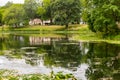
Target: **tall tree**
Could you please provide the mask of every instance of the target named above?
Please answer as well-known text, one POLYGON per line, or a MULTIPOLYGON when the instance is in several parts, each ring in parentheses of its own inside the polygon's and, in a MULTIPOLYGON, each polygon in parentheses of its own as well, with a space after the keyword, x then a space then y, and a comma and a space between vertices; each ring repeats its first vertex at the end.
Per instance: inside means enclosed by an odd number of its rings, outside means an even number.
POLYGON ((118 25, 117 25, 120 21, 120 1, 118 0, 105 0, 107 1, 101 0, 89 0, 88 3, 89 7, 86 8, 89 9, 87 12, 88 13, 87 18, 88 16, 87 21, 89 25, 90 30, 92 30, 94 32, 99 32, 103 34, 104 35, 113 34, 117 33, 119 29, 118 30, 118 25))
POLYGON ((5 24, 7 24, 11 26, 18 27, 21 25, 19 24, 24 22, 24 20, 25 12, 22 5, 20 4, 14 4, 9 8, 7 8, 9 9, 5 11, 3 17, 3 21, 4 19, 5 24))
POLYGON ((36 13, 38 5, 36 0, 25 0, 24 4, 24 8, 27 16, 26 15, 27 19, 34 19, 36 17, 36 13))
POLYGON ((0 7, 0 25, 3 25, 4 23, 3 18, 4 12, 8 10, 8 8, 12 6, 14 4, 12 2, 8 1, 4 6, 0 7))
POLYGON ((37 13, 40 17, 42 20, 50 20, 52 24, 52 11, 51 7, 53 0, 43 0, 42 3, 42 5, 38 7, 37 13))
POLYGON ((13 2, 9 1, 5 4, 6 5, 2 7, 8 8, 13 5, 13 2))
POLYGON ((2 13, 0 11, 0 25, 2 25, 2 13))
POLYGON ((55 0, 52 5, 53 15, 56 22, 56 23, 61 24, 66 26, 67 29, 69 24, 70 23, 71 23, 75 21, 79 22, 77 21, 80 20, 80 1, 78 0, 55 0))

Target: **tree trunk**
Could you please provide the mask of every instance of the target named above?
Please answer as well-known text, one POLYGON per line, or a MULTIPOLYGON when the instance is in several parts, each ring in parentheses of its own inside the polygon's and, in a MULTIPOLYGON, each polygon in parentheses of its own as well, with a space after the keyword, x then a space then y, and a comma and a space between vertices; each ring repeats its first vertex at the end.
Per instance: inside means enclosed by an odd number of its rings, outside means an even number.
POLYGON ((68 24, 67 25, 66 23, 65 28, 68 29, 68 24))
POLYGON ((51 17, 50 22, 51 26, 53 24, 52 19, 51 17))
POLYGON ((15 26, 16 29, 18 27, 16 23, 15 26))
POLYGON ((4 31, 4 26, 2 26, 2 31, 4 31))
POLYGON ((80 22, 81 21, 77 20, 77 24, 80 24, 80 22))

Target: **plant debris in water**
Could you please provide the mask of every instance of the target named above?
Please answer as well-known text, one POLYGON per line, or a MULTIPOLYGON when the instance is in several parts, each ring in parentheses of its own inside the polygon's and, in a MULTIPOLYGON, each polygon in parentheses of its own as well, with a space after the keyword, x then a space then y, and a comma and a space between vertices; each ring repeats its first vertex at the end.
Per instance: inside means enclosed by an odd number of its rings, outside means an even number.
POLYGON ((50 73, 50 75, 40 74, 28 74, 20 75, 15 71, 4 70, 0 70, 0 80, 78 80, 71 74, 64 74, 61 72, 59 72, 56 74, 53 72, 50 73))

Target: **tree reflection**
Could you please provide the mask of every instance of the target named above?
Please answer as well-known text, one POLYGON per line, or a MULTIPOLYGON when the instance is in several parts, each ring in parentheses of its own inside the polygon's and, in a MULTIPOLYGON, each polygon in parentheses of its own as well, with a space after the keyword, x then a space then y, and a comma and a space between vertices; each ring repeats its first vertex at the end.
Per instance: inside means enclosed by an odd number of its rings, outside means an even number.
MULTIPOLYGON (((117 73, 117 74, 119 73, 120 65, 120 58, 118 58, 118 55, 120 51, 119 47, 120 49, 120 46, 118 45, 109 44, 105 43, 101 43, 95 44, 96 43, 91 43, 89 47, 89 50, 87 55, 86 55, 90 61, 91 62, 87 62, 89 63, 89 67, 86 72, 86 76, 87 76, 89 80, 98 80, 103 78, 108 80, 109 78, 109 80, 114 79, 114 74, 117 73)), ((118 80, 117 78, 116 80, 118 80)))
POLYGON ((88 79, 89 80, 99 80, 103 78, 109 80, 107 79, 118 80, 120 79, 120 45, 111 44, 103 43, 95 43, 81 42, 73 41, 69 40, 68 36, 63 38, 53 38, 49 37, 45 38, 43 37, 39 37, 19 36, 11 35, 9 36, 0 38, 0 54, 3 55, 8 56, 6 57, 10 59, 13 58, 20 58, 25 60, 26 64, 29 64, 34 66, 39 65, 41 64, 50 68, 54 66, 55 67, 62 67, 71 70, 76 71, 77 68, 83 63, 85 63, 89 65, 89 67, 86 71, 86 75, 88 79))
POLYGON ((27 37, 20 36, 12 35, 8 35, 5 37, 3 38, 5 39, 1 39, 1 44, 0 42, 1 47, 0 50, 6 50, 15 49, 19 49, 23 46, 27 46, 29 42, 27 38, 27 37))
POLYGON ((56 41, 58 42, 53 42, 52 46, 51 47, 51 52, 49 52, 49 54, 45 56, 45 65, 48 66, 59 66, 67 68, 76 67, 78 67, 79 66, 81 62, 80 62, 82 55, 81 56, 81 51, 77 42, 70 42, 60 41, 56 41))

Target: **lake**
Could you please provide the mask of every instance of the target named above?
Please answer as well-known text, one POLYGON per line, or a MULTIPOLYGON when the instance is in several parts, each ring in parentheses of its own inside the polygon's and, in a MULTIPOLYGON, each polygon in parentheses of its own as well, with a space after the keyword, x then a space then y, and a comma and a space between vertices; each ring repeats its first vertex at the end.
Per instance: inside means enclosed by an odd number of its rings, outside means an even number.
POLYGON ((100 43, 94 42, 87 42, 77 41, 71 38, 73 37, 70 36, 75 36, 70 34, 71 35, 64 35, 46 36, 26 35, 2 35, 0 38, 0 69, 14 70, 18 72, 20 74, 31 74, 35 73, 46 74, 50 74, 50 72, 54 71, 55 73, 60 72, 67 73, 71 73, 79 80, 104 80, 102 79, 109 80, 120 80, 120 45, 116 44, 110 44, 103 42, 98 42, 100 43))

